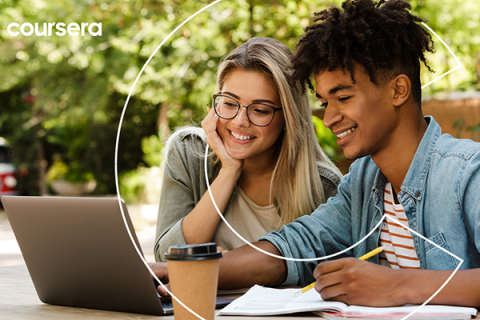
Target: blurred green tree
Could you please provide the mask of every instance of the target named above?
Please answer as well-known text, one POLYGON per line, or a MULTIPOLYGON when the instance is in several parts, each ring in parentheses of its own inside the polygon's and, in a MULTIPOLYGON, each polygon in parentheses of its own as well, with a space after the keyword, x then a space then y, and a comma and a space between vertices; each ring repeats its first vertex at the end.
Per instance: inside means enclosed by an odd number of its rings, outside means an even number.
MULTIPOLYGON (((429 27, 433 29, 449 47, 461 62, 463 66, 423 90, 428 95, 440 91, 455 91, 480 90, 480 2, 476 0, 444 0, 440 1, 430 0, 409 0, 415 13, 427 19, 429 27)), ((437 37, 433 36, 435 42, 436 52, 427 56, 436 73, 432 74, 423 69, 422 78, 422 83, 427 83, 458 65, 454 57, 440 41, 437 37)))
MULTIPOLYGON (((17 167, 29 169, 29 174, 22 182, 23 193, 34 194, 46 192, 42 178, 55 158, 59 158, 77 173, 91 173, 97 181, 97 194, 114 193, 114 149, 119 120, 126 100, 138 73, 155 49, 173 29, 192 14, 212 1, 184 0, 180 1, 123 0, 111 1, 89 0, 2 0, 0 4, 0 88, 0 135, 8 139, 15 150, 17 167), (59 22, 102 22, 102 36, 36 36, 10 36, 6 30, 9 23, 38 23, 59 22)), ((225 0, 215 5, 189 22, 169 39, 152 59, 139 79, 129 103, 123 120, 120 139, 118 164, 120 173, 127 173, 140 166, 150 166, 156 161, 149 143, 145 142, 142 152, 142 140, 154 136, 151 141, 164 141, 170 132, 177 127, 199 123, 205 115, 205 107, 215 90, 215 72, 222 56, 253 36, 271 37, 280 40, 293 49, 313 13, 332 3, 339 5, 342 1, 308 0, 249 0, 229 1, 225 0)), ((459 87, 466 90, 479 85, 480 41, 478 27, 480 3, 474 0, 411 0, 414 11, 428 19, 431 27, 449 43, 464 65, 463 71, 449 75, 430 88, 427 93, 451 87, 459 87)), ((446 66, 445 61, 453 65, 453 60, 440 53, 440 58, 432 56, 432 66, 440 75, 446 66)), ((424 74, 424 82, 432 76, 424 74)), ((312 95, 312 106, 317 106, 312 95)))

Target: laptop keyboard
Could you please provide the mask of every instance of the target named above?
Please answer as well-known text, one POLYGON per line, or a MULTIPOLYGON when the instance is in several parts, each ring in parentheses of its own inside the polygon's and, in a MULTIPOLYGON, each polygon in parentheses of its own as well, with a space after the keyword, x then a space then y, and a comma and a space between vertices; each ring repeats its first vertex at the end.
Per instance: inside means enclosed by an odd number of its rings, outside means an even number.
POLYGON ((162 307, 164 310, 165 311, 169 310, 173 310, 173 305, 171 301, 169 302, 162 302, 162 307))
POLYGON ((163 297, 161 296, 157 293, 163 309, 166 311, 173 310, 173 306, 171 297, 163 297))

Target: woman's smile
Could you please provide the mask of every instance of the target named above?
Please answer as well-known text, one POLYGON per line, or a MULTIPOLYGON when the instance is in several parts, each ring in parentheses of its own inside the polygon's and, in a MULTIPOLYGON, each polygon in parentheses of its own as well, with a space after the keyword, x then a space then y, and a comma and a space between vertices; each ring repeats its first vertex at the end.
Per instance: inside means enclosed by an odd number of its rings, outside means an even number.
POLYGON ((247 143, 252 141, 256 138, 255 136, 244 132, 238 131, 235 132, 235 131, 228 129, 228 130, 230 133, 231 140, 235 142, 247 143))
MULTIPOLYGON (((261 159, 271 157, 273 148, 285 126, 285 122, 282 111, 275 113, 271 122, 265 126, 256 126, 250 120, 247 112, 256 112, 256 109, 252 110, 243 107, 239 107, 240 109, 233 119, 218 119, 217 131, 224 143, 226 149, 230 156, 236 159, 248 159, 257 162, 261 159)), ((258 71, 249 71, 241 69, 237 69, 229 73, 225 78, 224 84, 221 93, 226 96, 230 96, 237 100, 241 106, 247 106, 260 101, 269 101, 268 105, 276 108, 281 107, 281 103, 277 89, 271 78, 258 71)))

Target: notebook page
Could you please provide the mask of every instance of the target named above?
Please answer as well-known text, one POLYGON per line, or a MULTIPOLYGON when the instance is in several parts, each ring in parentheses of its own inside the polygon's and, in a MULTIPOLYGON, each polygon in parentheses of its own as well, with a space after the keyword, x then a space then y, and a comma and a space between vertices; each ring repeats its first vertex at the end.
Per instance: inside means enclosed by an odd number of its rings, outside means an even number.
MULTIPOLYGON (((406 315, 417 308, 418 306, 408 306, 381 308, 356 306, 353 305, 349 306, 340 302, 323 301, 320 295, 316 290, 312 289, 295 298, 293 297, 300 289, 277 289, 264 287, 256 285, 245 294, 220 311, 217 315, 275 315, 301 312, 320 311, 331 311, 352 314, 359 316, 369 314, 373 316, 378 315, 385 315, 402 314, 406 315)), ((477 310, 473 308, 450 306, 428 305, 420 309, 418 315, 425 314, 447 315, 456 314, 466 314, 476 316, 477 310)))
POLYGON ((323 301, 318 293, 312 289, 297 297, 293 297, 295 293, 300 289, 276 289, 263 287, 256 285, 250 289, 247 293, 233 302, 218 313, 218 315, 272 315, 285 314, 318 310, 329 310, 342 312, 347 306, 340 302, 329 302, 323 301))
MULTIPOLYGON (((352 313, 358 313, 381 314, 406 313, 405 315, 411 312, 416 309, 419 305, 414 305, 395 307, 378 308, 372 307, 368 307, 356 306, 352 305, 347 308, 345 312, 352 313)), ((433 305, 426 305, 420 309, 417 313, 420 314, 426 313, 449 314, 468 314, 474 316, 477 314, 477 310, 475 308, 461 307, 455 306, 433 305)))

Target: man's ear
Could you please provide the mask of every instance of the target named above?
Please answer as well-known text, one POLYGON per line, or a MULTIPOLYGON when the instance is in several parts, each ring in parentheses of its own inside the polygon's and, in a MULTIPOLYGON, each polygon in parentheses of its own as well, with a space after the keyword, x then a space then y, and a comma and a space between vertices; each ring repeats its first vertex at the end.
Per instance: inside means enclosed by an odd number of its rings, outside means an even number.
POLYGON ((399 75, 393 79, 391 83, 393 91, 393 97, 392 101, 394 106, 397 107, 401 106, 407 101, 411 94, 411 82, 408 76, 404 74, 399 75))

